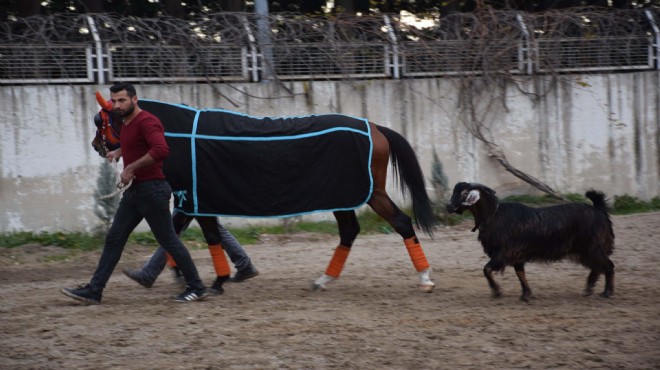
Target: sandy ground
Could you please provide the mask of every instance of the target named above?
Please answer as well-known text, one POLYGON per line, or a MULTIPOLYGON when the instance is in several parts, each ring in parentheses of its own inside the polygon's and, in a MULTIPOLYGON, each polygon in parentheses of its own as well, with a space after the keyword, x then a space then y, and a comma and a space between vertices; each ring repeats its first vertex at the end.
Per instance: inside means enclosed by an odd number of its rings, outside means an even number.
MULTIPOLYGON (((59 289, 87 281, 95 267, 99 252, 82 253, 53 263, 68 252, 55 247, 29 246, 0 252, 0 369, 436 369, 593 368, 660 369, 660 213, 613 217, 617 248, 612 258, 616 266, 616 290, 614 298, 581 297, 588 270, 568 262, 549 265, 531 264, 526 269, 535 297, 529 304, 519 301, 520 288, 512 268, 495 277, 502 283, 504 295, 493 300, 481 271, 486 259, 469 224, 439 229, 434 238, 421 237, 422 244, 434 271, 432 276, 438 287, 430 294, 417 290, 417 277, 400 238, 395 235, 362 235, 355 244, 341 278, 320 293, 310 289, 311 282, 323 272, 338 240, 313 234, 263 238, 258 244, 245 246, 262 275, 246 282, 227 284, 225 294, 191 304, 174 303, 169 297, 178 291, 169 274, 164 274, 152 289, 141 288, 120 273, 121 266, 137 266, 151 251, 139 246, 129 246, 108 285, 101 306, 83 306, 59 293, 59 289)), ((192 251, 200 272, 208 284, 212 279, 212 265, 206 250, 192 251)), ((602 279, 596 289, 602 291, 602 279)))

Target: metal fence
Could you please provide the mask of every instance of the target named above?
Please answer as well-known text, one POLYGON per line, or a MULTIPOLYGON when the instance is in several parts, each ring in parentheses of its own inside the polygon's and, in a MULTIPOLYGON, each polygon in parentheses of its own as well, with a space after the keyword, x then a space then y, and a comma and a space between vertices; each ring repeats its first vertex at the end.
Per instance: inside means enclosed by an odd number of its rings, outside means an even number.
POLYGON ((166 81, 257 81, 269 78, 290 79, 403 78, 500 73, 522 74, 660 69, 660 32, 656 23, 659 13, 658 9, 614 11, 575 10, 540 14, 515 13, 502 11, 485 14, 458 14, 436 20, 429 26, 421 26, 395 16, 337 17, 307 17, 300 15, 280 14, 263 19, 251 14, 233 13, 217 14, 198 21, 186 21, 175 19, 127 19, 109 15, 62 15, 26 18, 0 23, 0 84, 67 83, 105 83, 118 80, 134 82, 166 81))

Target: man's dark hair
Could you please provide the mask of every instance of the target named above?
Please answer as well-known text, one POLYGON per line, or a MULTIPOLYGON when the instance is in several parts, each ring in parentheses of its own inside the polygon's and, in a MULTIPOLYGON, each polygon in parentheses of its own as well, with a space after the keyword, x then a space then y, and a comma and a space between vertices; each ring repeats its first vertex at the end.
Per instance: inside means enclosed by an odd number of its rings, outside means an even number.
POLYGON ((124 90, 127 91, 127 95, 132 98, 132 97, 137 95, 135 87, 131 84, 122 82, 118 82, 111 86, 110 88, 110 92, 113 93, 117 93, 124 90))

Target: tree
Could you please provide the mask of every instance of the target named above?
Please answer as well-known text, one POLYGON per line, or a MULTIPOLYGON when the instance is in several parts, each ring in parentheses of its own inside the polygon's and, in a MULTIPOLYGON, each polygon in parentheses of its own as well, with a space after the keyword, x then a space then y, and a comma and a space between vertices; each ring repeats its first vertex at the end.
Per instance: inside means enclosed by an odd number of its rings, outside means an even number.
POLYGON ((84 11, 88 13, 102 13, 106 11, 105 9, 105 5, 103 0, 83 0, 84 11))
POLYGON ((101 221, 97 229, 98 229, 99 235, 105 233, 110 225, 119 204, 120 196, 116 195, 106 198, 104 197, 113 193, 117 188, 117 181, 116 170, 112 164, 107 160, 103 160, 99 171, 99 175, 97 179, 97 188, 94 193, 95 201, 94 213, 99 219, 101 221))
POLYGON ((41 14, 41 5, 40 0, 16 0, 15 4, 17 11, 17 17, 27 17, 41 14))
POLYGON ((178 18, 185 18, 185 10, 181 2, 181 0, 164 0, 164 12, 168 15, 178 18))

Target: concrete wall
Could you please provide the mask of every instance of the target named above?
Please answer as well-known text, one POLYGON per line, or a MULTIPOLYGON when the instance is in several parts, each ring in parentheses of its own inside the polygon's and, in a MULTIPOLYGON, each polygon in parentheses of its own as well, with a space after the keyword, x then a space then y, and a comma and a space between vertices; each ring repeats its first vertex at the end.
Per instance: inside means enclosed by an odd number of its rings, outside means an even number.
MULTIPOLYGON (((543 79, 508 84, 494 91, 505 96, 506 105, 492 101, 493 91, 476 87, 472 101, 478 102, 477 115, 488 127, 492 138, 503 150, 512 165, 546 183, 560 192, 582 192, 593 187, 604 191, 610 196, 626 194, 647 200, 660 195, 660 72, 567 76, 559 85, 543 79)), ((209 85, 205 84, 137 85, 139 97, 203 107, 219 107, 256 116, 280 116, 336 112, 369 118, 373 122, 393 128, 403 134, 415 149, 430 180, 433 149, 439 154, 451 185, 458 181, 478 181, 495 188, 501 196, 516 193, 539 193, 505 170, 487 152, 485 146, 471 135, 462 123, 468 117, 459 87, 460 79, 438 79, 301 82, 209 85)), ((97 89, 108 95, 108 86, 0 86, 0 232, 20 231, 90 230, 99 222, 93 212, 93 196, 101 160, 90 144, 94 129, 91 117, 99 110, 93 94, 97 89)), ((391 192, 395 199, 403 202, 394 187, 391 192)), ((224 222, 231 224, 244 222, 235 218, 224 222)))

